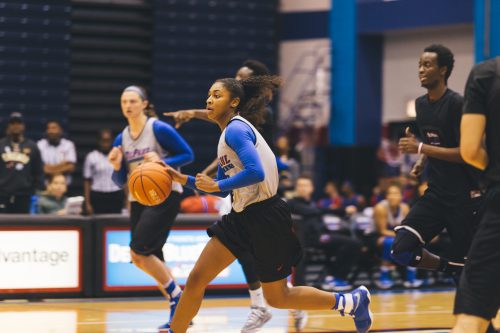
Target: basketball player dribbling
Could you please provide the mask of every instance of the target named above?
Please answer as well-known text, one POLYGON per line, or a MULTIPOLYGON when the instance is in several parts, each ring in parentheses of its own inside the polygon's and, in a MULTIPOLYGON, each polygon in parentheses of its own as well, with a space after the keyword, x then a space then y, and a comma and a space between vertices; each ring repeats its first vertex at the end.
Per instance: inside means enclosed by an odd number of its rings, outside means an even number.
POLYGON ((219 162, 216 180, 201 173, 195 177, 184 175, 170 167, 169 172, 174 180, 192 189, 225 197, 231 191, 233 196, 232 211, 208 229, 208 234, 212 237, 205 247, 189 276, 186 286, 171 324, 171 332, 185 333, 191 320, 199 310, 206 286, 223 270, 239 257, 248 253, 254 258, 256 272, 260 279, 265 297, 270 305, 277 308, 310 310, 331 309, 339 311, 343 315, 352 315, 358 333, 367 333, 372 323, 372 316, 369 310, 370 296, 369 291, 363 286, 347 294, 325 292, 312 287, 287 287, 287 277, 301 258, 301 249, 297 238, 292 229, 292 221, 289 206, 276 195, 278 186, 278 173, 275 156, 261 135, 253 125, 265 112, 265 91, 277 82, 278 78, 269 76, 254 76, 240 81, 231 78, 217 80, 210 88, 207 101, 208 116, 219 125, 222 131, 217 152, 219 162))
MULTIPOLYGON (((272 314, 267 305, 264 298, 261 284, 255 272, 254 263, 252 257, 248 255, 238 258, 243 271, 249 290, 251 305, 250 312, 245 323, 241 329, 241 333, 252 333, 261 328, 272 318, 272 314)), ((274 119, 273 112, 269 105, 273 98, 273 90, 279 88, 273 85, 272 89, 268 89, 265 94, 266 102, 266 111, 259 124, 254 124, 274 152, 274 119)), ((250 59, 245 61, 235 74, 235 79, 240 80, 255 76, 259 76, 270 75, 270 71, 265 64, 256 60, 250 59)), ((193 119, 198 119, 211 122, 213 121, 208 117, 206 109, 190 109, 164 113, 165 116, 174 117, 176 129, 193 119)), ((294 318, 294 324, 297 330, 302 329, 307 323, 307 314, 305 311, 293 310, 292 314, 294 318)), ((217 170, 218 160, 216 159, 201 172, 208 175, 215 174, 217 170)), ((287 165, 281 162, 280 158, 276 158, 278 165, 278 170, 286 169, 287 165)))
POLYGON ((460 150, 463 157, 466 162, 483 171, 483 179, 487 189, 484 203, 479 214, 480 220, 478 230, 474 237, 456 295, 454 311, 458 318, 452 333, 483 333, 487 330, 491 332, 492 326, 488 327, 490 322, 497 314, 500 307, 500 134, 500 56, 475 65, 471 71, 465 88, 464 99, 464 113, 461 125, 461 133, 460 150))
MULTIPOLYGON (((194 158, 192 149, 173 127, 145 114, 152 111, 145 90, 137 86, 128 86, 121 95, 121 106, 123 115, 128 120, 128 125, 116 138, 108 157, 114 169, 112 178, 116 184, 122 187, 127 183, 128 176, 141 162, 149 162, 162 161, 176 168, 190 163, 194 158)), ((179 183, 173 182, 171 194, 164 202, 156 206, 144 206, 130 197, 131 241, 130 245, 132 262, 140 269, 155 279, 161 292, 170 299, 170 317, 167 323, 159 327, 160 331, 165 330, 173 316, 182 291, 176 284, 171 273, 165 264, 162 250, 180 207, 180 195, 182 188, 179 183)))

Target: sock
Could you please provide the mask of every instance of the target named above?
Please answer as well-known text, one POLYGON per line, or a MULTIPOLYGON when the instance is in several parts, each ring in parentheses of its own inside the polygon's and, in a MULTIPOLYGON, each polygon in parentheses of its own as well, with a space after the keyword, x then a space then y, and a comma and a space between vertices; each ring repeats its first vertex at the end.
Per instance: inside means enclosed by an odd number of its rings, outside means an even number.
POLYGON ((182 291, 179 286, 178 287, 173 279, 172 279, 163 286, 170 297, 173 298, 177 297, 182 291))
POLYGON ((406 280, 412 282, 416 279, 417 269, 415 267, 407 266, 406 269, 407 269, 406 276, 406 280))
POLYGON ((249 290, 251 301, 251 305, 254 306, 265 308, 267 307, 264 299, 262 287, 257 288, 259 289, 253 290, 249 290))
POLYGON ((440 262, 438 270, 442 272, 448 273, 451 274, 460 274, 465 264, 461 263, 455 262, 450 261, 447 259, 440 257, 440 262))
POLYGON ((334 293, 336 303, 333 309, 339 311, 343 316, 344 314, 345 313, 350 314, 352 311, 354 306, 354 302, 353 297, 351 293, 341 294, 343 293, 334 293))

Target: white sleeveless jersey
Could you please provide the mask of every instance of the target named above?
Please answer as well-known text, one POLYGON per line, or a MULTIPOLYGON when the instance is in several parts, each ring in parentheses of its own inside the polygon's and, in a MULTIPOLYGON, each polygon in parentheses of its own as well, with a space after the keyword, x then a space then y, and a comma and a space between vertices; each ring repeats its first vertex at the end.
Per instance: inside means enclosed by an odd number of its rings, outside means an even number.
MULTIPOLYGON (((254 132, 256 139, 255 147, 259 156, 264 171, 265 177, 262 182, 244 187, 232 190, 233 196, 232 208, 237 212, 241 212, 246 207, 253 203, 263 201, 274 196, 277 192, 279 179, 277 166, 275 156, 269 146, 261 135, 250 122, 240 116, 236 116, 231 119, 232 122, 236 120, 245 122, 254 132)), ((225 139, 226 133, 226 129, 224 129, 219 140, 218 149, 219 166, 224 172, 226 176, 233 177, 244 169, 243 164, 234 150, 227 144, 225 139)))
POLYGON ((383 200, 379 203, 386 207, 386 208, 388 212, 387 221, 388 225, 390 228, 394 228, 397 226, 401 225, 402 221, 404 220, 403 211, 403 205, 399 205, 398 215, 396 216, 393 215, 391 210, 390 207, 388 200, 383 200))
MULTIPOLYGON (((144 161, 144 155, 149 152, 155 152, 163 159, 168 155, 168 151, 164 150, 155 137, 153 127, 154 122, 159 120, 152 118, 148 118, 143 130, 137 139, 133 139, 130 134, 129 127, 128 125, 122 132, 122 150, 128 166, 128 173, 127 179, 132 171, 141 163, 144 161)), ((182 186, 176 182, 172 182, 172 190, 177 192, 182 193, 182 186)), ((129 201, 136 201, 133 198, 129 193, 129 201)))

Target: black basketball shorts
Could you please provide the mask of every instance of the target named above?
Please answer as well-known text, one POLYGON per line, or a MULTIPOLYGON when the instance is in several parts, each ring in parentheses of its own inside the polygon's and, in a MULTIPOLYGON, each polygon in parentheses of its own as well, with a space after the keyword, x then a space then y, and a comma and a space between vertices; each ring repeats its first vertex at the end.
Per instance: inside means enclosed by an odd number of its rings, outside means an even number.
POLYGON ((489 321, 496 316, 497 311, 500 307, 500 183, 487 192, 484 204, 479 214, 480 218, 479 228, 473 240, 460 281, 455 300, 454 314, 466 314, 481 317, 489 321))
POLYGON ((261 282, 274 282, 285 278, 291 274, 292 268, 300 261, 302 254, 300 243, 292 228, 293 225, 289 205, 278 197, 275 196, 266 200, 249 205, 241 212, 232 212, 222 217, 222 220, 217 222, 208 228, 207 232, 210 237, 217 237, 237 258, 241 258, 250 253, 254 260, 256 273, 261 282))
POLYGON ((162 249, 168 237, 171 228, 174 223, 180 208, 180 193, 172 191, 168 198, 162 204, 155 206, 145 206, 135 202, 131 202, 131 238, 130 247, 135 253, 143 255, 156 255, 160 260, 164 261, 162 249))

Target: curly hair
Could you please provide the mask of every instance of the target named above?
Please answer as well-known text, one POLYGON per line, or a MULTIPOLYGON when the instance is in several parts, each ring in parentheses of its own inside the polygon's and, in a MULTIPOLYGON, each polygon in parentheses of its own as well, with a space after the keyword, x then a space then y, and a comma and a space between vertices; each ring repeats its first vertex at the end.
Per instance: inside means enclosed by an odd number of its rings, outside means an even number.
POLYGON ((257 60, 251 59, 247 59, 243 64, 244 67, 248 67, 252 72, 251 76, 257 76, 270 75, 270 71, 267 66, 263 63, 257 60))
POLYGON ((424 52, 435 53, 437 54, 438 67, 442 67, 446 66, 447 70, 445 76, 445 84, 447 84, 448 79, 452 72, 454 65, 454 55, 451 50, 444 46, 440 44, 432 44, 424 49, 424 52))
POLYGON ((275 89, 279 87, 281 83, 281 79, 277 76, 264 75, 266 76, 250 76, 249 78, 239 81, 233 78, 226 78, 217 80, 216 82, 221 82, 230 93, 232 98, 240 98, 240 102, 236 110, 236 112, 246 119, 256 127, 259 128, 265 121, 267 100, 265 94, 267 89, 275 89))

